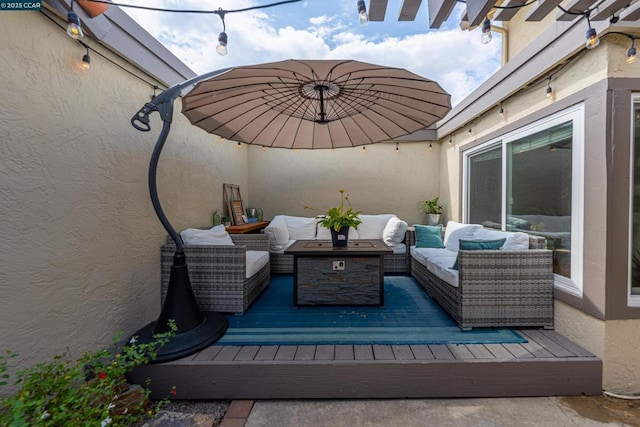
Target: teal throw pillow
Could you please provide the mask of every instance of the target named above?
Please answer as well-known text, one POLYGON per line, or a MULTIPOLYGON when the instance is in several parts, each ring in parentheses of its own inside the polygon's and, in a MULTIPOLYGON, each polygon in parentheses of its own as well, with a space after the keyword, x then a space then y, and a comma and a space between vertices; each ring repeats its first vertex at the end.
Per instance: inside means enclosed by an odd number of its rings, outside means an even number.
POLYGON ((442 225, 432 226, 415 224, 414 226, 416 234, 416 248, 443 248, 444 246, 442 236, 442 225))
MULTIPOLYGON (((459 250, 494 250, 501 249, 506 241, 506 237, 501 239, 493 240, 459 240, 459 250)), ((458 257, 452 267, 452 269, 458 270, 458 257)))

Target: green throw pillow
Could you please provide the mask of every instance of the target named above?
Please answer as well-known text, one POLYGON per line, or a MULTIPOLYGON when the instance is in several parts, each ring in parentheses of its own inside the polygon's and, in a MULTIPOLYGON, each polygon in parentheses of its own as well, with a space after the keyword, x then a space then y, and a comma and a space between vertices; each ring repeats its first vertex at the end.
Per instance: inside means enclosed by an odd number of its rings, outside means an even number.
POLYGON ((444 246, 442 236, 442 225, 432 226, 415 224, 414 226, 416 234, 416 248, 443 248, 444 246))
MULTIPOLYGON (((459 240, 459 250, 494 250, 502 248, 502 247, 506 241, 506 238, 494 240, 459 240)), ((452 269, 458 270, 458 257, 452 267, 452 269)))

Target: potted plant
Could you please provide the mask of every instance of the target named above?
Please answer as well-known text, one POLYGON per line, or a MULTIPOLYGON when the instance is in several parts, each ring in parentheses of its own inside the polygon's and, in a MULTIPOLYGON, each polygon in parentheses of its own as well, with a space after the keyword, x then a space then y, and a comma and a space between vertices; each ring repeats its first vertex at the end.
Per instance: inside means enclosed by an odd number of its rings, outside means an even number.
MULTIPOLYGON (((357 226, 362 222, 358 216, 362 211, 354 211, 351 206, 348 195, 344 194, 345 190, 339 190, 341 197, 341 201, 339 206, 330 208, 323 214, 318 216, 318 223, 331 231, 333 246, 347 246, 349 227, 353 227, 357 229, 357 226), (348 206, 345 210, 345 201, 348 206)), ((307 206, 304 206, 305 209, 312 209, 307 206)))
POLYGON ((421 210, 426 213, 427 219, 427 225, 437 225, 441 223, 441 216, 443 212, 443 206, 439 204, 439 196, 431 199, 421 201, 421 210))

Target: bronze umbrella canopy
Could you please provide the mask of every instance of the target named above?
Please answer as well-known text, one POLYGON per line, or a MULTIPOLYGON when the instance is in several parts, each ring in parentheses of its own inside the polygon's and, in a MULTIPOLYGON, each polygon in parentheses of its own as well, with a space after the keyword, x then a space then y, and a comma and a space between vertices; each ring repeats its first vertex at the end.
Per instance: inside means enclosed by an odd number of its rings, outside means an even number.
POLYGON ((183 98, 183 112, 192 123, 213 134, 236 141, 270 147, 300 149, 322 149, 359 146, 393 139, 428 127, 443 117, 450 109, 450 96, 435 82, 402 69, 371 64, 350 60, 287 60, 278 62, 219 70, 199 76, 168 88, 140 109, 130 121, 137 130, 150 131, 149 116, 155 110, 161 115, 163 126, 153 151, 148 175, 150 195, 156 214, 176 245, 166 297, 158 320, 150 323, 134 334, 140 342, 152 342, 154 334, 169 331, 169 320, 175 320, 177 334, 158 352, 155 362, 164 362, 180 358, 196 352, 216 341, 226 332, 227 321, 219 312, 200 312, 191 287, 182 240, 163 212, 157 193, 156 174, 160 154, 170 131, 174 101, 184 91, 194 86, 183 98))
POLYGON ((199 83, 183 99, 183 112, 191 123, 205 130, 230 140, 276 148, 317 149, 359 146, 388 140, 424 129, 443 117, 450 109, 450 96, 436 82, 419 76, 406 70, 349 60, 287 60, 278 62, 233 68, 199 83))

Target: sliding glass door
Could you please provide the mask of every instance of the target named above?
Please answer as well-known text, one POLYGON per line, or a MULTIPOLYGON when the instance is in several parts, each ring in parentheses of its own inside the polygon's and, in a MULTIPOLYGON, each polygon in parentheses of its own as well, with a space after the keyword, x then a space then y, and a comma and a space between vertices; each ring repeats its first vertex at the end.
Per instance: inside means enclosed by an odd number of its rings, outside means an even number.
POLYGON ((576 294, 581 293, 581 254, 580 235, 582 187, 581 147, 583 143, 583 116, 581 106, 504 135, 499 139, 465 152, 464 173, 465 218, 467 222, 510 231, 520 231, 545 238, 547 248, 553 250, 553 268, 558 286, 566 288, 576 294))

